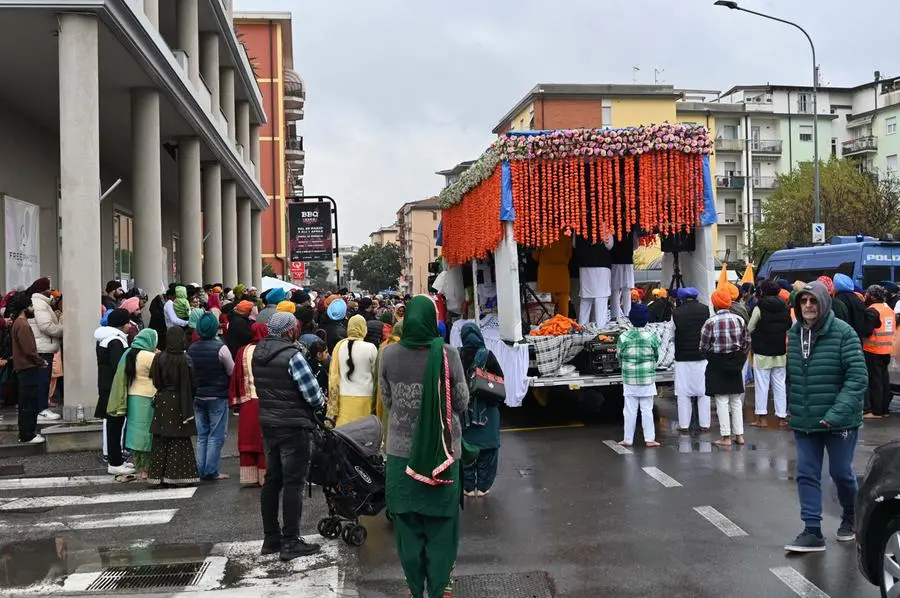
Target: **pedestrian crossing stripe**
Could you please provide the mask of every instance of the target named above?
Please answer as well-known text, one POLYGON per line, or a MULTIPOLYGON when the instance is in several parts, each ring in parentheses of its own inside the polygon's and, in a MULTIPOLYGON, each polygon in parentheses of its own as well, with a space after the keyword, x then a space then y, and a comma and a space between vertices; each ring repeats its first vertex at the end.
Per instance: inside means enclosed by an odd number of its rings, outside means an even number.
POLYGON ((0 511, 8 511, 89 505, 106 504, 122 502, 140 502, 187 499, 192 497, 196 491, 196 487, 189 488, 157 489, 94 495, 65 495, 28 497, 9 499, 0 506, 0 511))
POLYGON ((103 485, 116 483, 114 476, 108 475, 103 475, 99 476, 78 476, 56 477, 17 478, 11 479, 0 479, 0 491, 45 489, 103 485))
MULTIPOLYGON (((130 527, 148 525, 157 525, 169 523, 179 509, 163 509, 161 510, 135 511, 119 513, 105 513, 70 515, 59 516, 53 519, 47 519, 28 523, 29 528, 45 530, 87 530, 118 527, 130 527)), ((21 524, 0 520, 0 532, 20 528, 21 524)))

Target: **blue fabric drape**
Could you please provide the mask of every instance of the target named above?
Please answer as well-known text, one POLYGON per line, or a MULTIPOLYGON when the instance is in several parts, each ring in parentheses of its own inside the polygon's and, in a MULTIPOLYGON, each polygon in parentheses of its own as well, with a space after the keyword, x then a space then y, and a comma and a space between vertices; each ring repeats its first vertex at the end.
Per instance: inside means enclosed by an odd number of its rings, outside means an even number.
POLYGON ((436 244, 438 246, 442 246, 443 223, 442 219, 439 223, 437 231, 437 235, 436 244))
POLYGON ((506 222, 515 220, 515 212, 513 202, 512 190, 511 169, 509 161, 505 160, 501 163, 501 176, 502 186, 501 199, 500 220, 506 222))
POLYGON ((717 223, 717 214, 713 190, 713 185, 708 155, 704 155, 702 160, 703 170, 704 198, 703 196, 703 210, 700 217, 702 226, 708 226, 717 223))

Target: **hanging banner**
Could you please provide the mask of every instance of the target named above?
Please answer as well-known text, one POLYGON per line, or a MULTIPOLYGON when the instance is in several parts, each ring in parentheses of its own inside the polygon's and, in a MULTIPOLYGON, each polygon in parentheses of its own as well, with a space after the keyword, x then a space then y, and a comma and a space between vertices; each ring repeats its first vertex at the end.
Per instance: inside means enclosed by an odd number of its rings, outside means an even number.
POLYGON ((5 231, 6 270, 6 289, 15 289, 19 287, 27 287, 40 277, 39 226, 39 206, 15 199, 4 195, 5 231))
POLYGON ((295 261, 290 263, 290 276, 292 281, 299 282, 305 280, 306 276, 306 264, 303 262, 297 262, 295 261))
POLYGON ((288 217, 290 248, 290 258, 292 262, 329 261, 333 259, 333 251, 331 209, 330 203, 323 202, 295 203, 288 204, 288 217))

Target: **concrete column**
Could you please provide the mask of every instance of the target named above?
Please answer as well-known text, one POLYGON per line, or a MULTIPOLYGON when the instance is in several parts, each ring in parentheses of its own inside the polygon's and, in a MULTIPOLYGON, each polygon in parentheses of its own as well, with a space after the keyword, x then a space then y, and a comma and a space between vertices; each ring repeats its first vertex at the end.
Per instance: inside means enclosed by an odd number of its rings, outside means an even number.
POLYGON ((249 198, 240 198, 237 202, 237 246, 238 268, 238 280, 246 284, 256 284, 248 281, 253 280, 252 263, 251 203, 249 198))
POLYGON ((258 183, 262 184, 261 176, 260 153, 260 125, 252 125, 250 128, 250 159, 255 167, 255 177, 258 183))
POLYGON ((233 142, 236 138, 235 107, 235 73, 233 68, 224 68, 220 70, 220 98, 221 108, 227 120, 228 138, 233 142))
POLYGON ((61 289, 65 295, 67 316, 63 320, 63 332, 66 344, 64 390, 69 405, 83 404, 86 412, 92 414, 97 401, 97 367, 93 332, 97 325, 99 295, 102 291, 101 269, 100 178, 98 32, 98 20, 90 14, 60 13, 59 18, 59 36, 60 176, 62 197, 60 204, 61 233, 64 247, 66 267, 60 273, 61 289))
POLYGON ((220 106, 219 37, 217 33, 203 33, 200 40, 201 44, 200 61, 200 72, 209 90, 211 97, 211 113, 215 119, 218 115, 218 111, 220 106))
POLYGON ((146 16, 154 26, 158 29, 159 23, 159 0, 143 0, 143 9, 146 16))
POLYGON ((131 93, 132 157, 132 198, 134 221, 134 276, 137 285, 151 294, 165 288, 162 266, 161 166, 160 161, 161 144, 160 135, 160 96, 155 89, 133 89, 131 93))
POLYGON ((180 216, 179 230, 181 283, 202 283, 202 244, 200 142, 198 138, 180 138, 178 145, 178 160, 180 216))
POLYGON ((262 250, 261 227, 261 211, 253 209, 251 212, 251 226, 250 230, 251 240, 251 262, 252 284, 260 289, 262 281, 262 250))
POLYGON ((231 287, 240 282, 238 268, 237 229, 236 183, 232 180, 227 180, 222 182, 222 236, 223 270, 224 284, 231 287))
POLYGON ((250 156, 250 109, 249 102, 245 101, 239 101, 236 106, 236 137, 237 141, 243 148, 243 152, 242 159, 246 162, 250 156))
POLYGON ((216 162, 208 162, 203 165, 202 177, 203 205, 203 229, 206 239, 203 246, 203 283, 209 283, 223 282, 222 205, 222 194, 221 165, 216 162))
POLYGON ((198 90, 200 86, 199 69, 200 62, 199 41, 199 17, 198 0, 177 0, 177 18, 178 46, 187 53, 189 63, 188 74, 190 80, 198 90))

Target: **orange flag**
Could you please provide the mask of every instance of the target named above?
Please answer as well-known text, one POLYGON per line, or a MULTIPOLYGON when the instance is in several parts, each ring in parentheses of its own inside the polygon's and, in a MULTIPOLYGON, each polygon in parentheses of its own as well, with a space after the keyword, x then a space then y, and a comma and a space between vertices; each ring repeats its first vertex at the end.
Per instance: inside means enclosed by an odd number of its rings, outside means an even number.
POLYGON ((717 285, 715 290, 726 290, 729 282, 728 278, 727 265, 723 262, 721 271, 717 285))
POLYGON ((741 283, 746 283, 755 284, 755 279, 752 265, 748 263, 742 278, 741 283))

